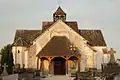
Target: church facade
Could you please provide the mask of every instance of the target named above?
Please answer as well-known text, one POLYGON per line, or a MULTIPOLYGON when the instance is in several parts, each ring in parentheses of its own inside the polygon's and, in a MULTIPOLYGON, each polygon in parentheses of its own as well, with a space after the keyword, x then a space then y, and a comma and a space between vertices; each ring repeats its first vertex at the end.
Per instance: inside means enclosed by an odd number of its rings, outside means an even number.
POLYGON ((83 29, 79 29, 76 21, 67 21, 66 18, 66 13, 60 8, 62 7, 58 7, 58 8, 53 15, 53 21, 44 21, 42 24, 42 30, 16 30, 15 36, 12 49, 14 60, 14 64, 20 64, 21 68, 24 66, 26 67, 24 68, 32 68, 37 69, 41 71, 44 70, 44 72, 48 73, 49 74, 59 75, 60 74, 67 74, 78 71, 83 71, 93 68, 101 69, 101 63, 105 62, 107 60, 104 54, 103 53, 103 49, 107 48, 106 47, 106 44, 102 33, 101 30, 83 29))

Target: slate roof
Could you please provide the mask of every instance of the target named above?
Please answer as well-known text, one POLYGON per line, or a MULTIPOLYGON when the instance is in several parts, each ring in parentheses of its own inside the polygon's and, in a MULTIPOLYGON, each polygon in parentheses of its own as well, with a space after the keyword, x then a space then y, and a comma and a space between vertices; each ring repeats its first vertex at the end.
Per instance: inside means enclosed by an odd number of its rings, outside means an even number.
MULTIPOLYGON (((65 23, 74 30, 74 31, 79 32, 77 22, 75 21, 66 21, 63 23, 65 23)), ((51 25, 55 23, 55 22, 50 21, 52 22, 48 21, 45 21, 47 22, 43 22, 42 25, 42 30, 43 32, 48 29, 51 25)))
POLYGON ((83 29, 79 30, 79 34, 87 40, 89 41, 88 44, 92 46, 106 46, 106 44, 103 36, 101 30, 92 30, 86 29, 88 30, 81 30, 83 29))
POLYGON ((62 56, 75 55, 79 55, 77 53, 73 53, 73 52, 70 48, 71 43, 70 42, 68 38, 64 36, 55 36, 45 45, 46 46, 42 48, 42 49, 37 56, 62 56))
POLYGON ((30 46, 31 45, 33 40, 37 38, 42 32, 41 30, 16 30, 15 36, 13 44, 13 46, 30 46))

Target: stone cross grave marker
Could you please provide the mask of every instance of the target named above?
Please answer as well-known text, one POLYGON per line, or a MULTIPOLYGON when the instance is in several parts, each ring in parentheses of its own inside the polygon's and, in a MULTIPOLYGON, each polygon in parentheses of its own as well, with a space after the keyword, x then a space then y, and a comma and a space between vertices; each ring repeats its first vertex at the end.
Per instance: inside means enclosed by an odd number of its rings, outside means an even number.
POLYGON ((110 51, 107 52, 110 54, 110 61, 108 62, 113 63, 115 63, 115 60, 114 53, 116 53, 115 49, 114 51, 113 48, 111 48, 110 51))
POLYGON ((8 74, 7 69, 6 71, 6 67, 8 67, 8 64, 7 66, 5 62, 4 65, 1 66, 4 67, 3 71, 1 75, 2 76, 7 76, 8 74))

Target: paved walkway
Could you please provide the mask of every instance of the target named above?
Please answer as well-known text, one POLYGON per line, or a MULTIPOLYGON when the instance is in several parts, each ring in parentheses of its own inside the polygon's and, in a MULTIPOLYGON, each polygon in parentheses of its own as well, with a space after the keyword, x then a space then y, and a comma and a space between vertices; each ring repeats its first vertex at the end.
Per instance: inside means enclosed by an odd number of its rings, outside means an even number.
POLYGON ((55 75, 57 76, 53 76, 43 79, 46 80, 74 80, 74 77, 69 77, 65 75, 55 75))

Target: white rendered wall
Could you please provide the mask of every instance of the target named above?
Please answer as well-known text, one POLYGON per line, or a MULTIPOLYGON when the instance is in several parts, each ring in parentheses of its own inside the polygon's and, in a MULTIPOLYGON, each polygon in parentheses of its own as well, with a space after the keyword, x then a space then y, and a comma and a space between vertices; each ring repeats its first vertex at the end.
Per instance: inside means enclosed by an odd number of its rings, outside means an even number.
POLYGON ((21 69, 23 66, 24 63, 25 65, 25 53, 26 47, 20 46, 13 46, 12 49, 13 54, 14 64, 20 64, 21 69), (19 49, 19 54, 18 52, 19 49))
POLYGON ((104 47, 100 46, 102 47, 93 46, 95 47, 91 47, 95 50, 97 51, 94 53, 94 65, 97 69, 101 69, 101 64, 103 63, 107 63, 109 59, 109 57, 105 54, 103 54, 103 49, 107 47, 102 46, 104 47))
POLYGON ((24 65, 25 63, 25 68, 28 68, 28 50, 26 50, 25 53, 25 58, 24 61, 25 59, 24 65))

